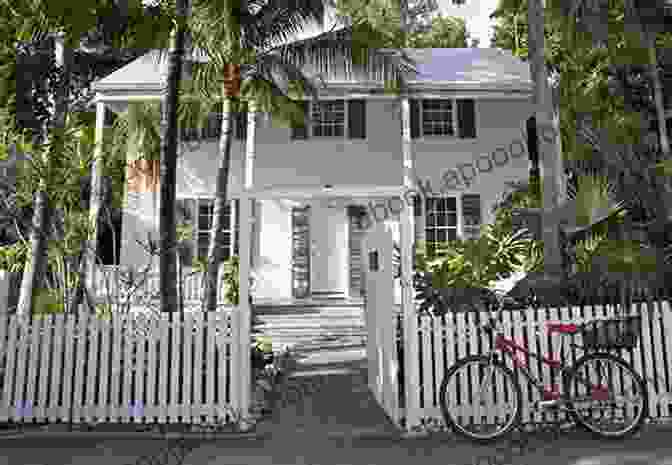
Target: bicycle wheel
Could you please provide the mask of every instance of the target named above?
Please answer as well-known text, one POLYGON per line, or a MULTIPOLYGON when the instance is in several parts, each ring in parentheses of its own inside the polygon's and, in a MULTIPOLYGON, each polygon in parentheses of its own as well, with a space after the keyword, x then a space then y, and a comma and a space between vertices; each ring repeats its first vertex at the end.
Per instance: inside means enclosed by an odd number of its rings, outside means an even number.
POLYGON ((582 356, 574 365, 565 379, 564 391, 569 412, 574 421, 588 431, 599 437, 613 439, 620 438, 634 433, 641 427, 648 412, 648 397, 644 383, 629 363, 617 356, 607 353, 593 353, 582 356))
POLYGON ((473 440, 484 442, 495 440, 508 434, 521 420, 522 393, 515 374, 501 362, 497 361, 491 363, 489 358, 484 356, 469 356, 459 361, 448 370, 441 384, 440 403, 445 422, 459 434, 473 440))

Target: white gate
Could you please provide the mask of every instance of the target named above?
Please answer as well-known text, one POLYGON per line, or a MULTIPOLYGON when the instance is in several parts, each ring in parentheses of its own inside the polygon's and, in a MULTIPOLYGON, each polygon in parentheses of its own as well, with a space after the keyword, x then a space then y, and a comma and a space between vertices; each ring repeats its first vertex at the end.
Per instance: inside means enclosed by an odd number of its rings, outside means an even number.
POLYGON ((366 300, 365 309, 367 329, 368 378, 369 388, 394 424, 399 426, 401 418, 401 411, 399 403, 398 380, 399 363, 397 358, 396 341, 396 320, 399 309, 394 302, 393 259, 393 232, 390 225, 380 222, 364 238, 364 261, 366 268, 366 300))

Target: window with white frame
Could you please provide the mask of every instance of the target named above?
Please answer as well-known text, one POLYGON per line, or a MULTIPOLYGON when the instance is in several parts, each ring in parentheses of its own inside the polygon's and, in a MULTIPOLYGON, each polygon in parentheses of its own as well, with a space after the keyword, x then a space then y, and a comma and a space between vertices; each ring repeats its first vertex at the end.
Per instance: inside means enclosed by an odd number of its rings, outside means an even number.
POLYGON ((311 102, 312 137, 344 137, 345 133, 345 123, 346 119, 345 104, 345 100, 326 100, 328 101, 311 102))
POLYGON ((423 99, 421 102, 421 110, 420 114, 422 133, 423 136, 451 136, 455 135, 454 115, 456 114, 455 104, 455 100, 447 99, 423 99))
MULTIPOLYGON (((194 223, 195 256, 203 260, 207 258, 208 248, 210 241, 211 230, 213 221, 214 199, 196 199, 195 204, 196 212, 196 217, 194 223)), ((225 219, 223 227, 224 231, 224 246, 225 250, 224 255, 225 260, 238 253, 238 234, 237 207, 238 201, 236 200, 228 204, 225 210, 225 219)))
POLYGON ((442 243, 458 239, 458 216, 457 201, 456 197, 442 196, 434 196, 426 199, 425 212, 425 237, 427 244, 427 253, 431 256, 442 243))

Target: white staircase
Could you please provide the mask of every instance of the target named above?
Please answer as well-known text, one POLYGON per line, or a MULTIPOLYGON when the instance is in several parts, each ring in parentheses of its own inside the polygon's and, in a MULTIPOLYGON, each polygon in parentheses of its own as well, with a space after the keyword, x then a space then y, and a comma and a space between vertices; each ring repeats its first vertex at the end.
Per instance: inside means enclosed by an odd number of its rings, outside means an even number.
POLYGON ((254 312, 256 322, 253 328, 254 333, 270 337, 274 348, 288 346, 299 352, 309 352, 323 350, 331 350, 364 348, 366 344, 366 331, 363 311, 364 305, 362 299, 326 299, 324 300, 300 300, 283 303, 255 303, 254 312))

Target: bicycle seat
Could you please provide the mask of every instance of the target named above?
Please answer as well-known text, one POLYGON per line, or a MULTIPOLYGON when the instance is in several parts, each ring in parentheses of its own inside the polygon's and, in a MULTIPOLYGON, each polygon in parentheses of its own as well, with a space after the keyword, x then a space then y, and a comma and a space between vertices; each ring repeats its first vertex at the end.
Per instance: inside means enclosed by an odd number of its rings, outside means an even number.
POLYGON ((573 334, 578 333, 579 329, 578 325, 569 323, 547 323, 546 327, 549 334, 554 332, 564 334, 573 334))

